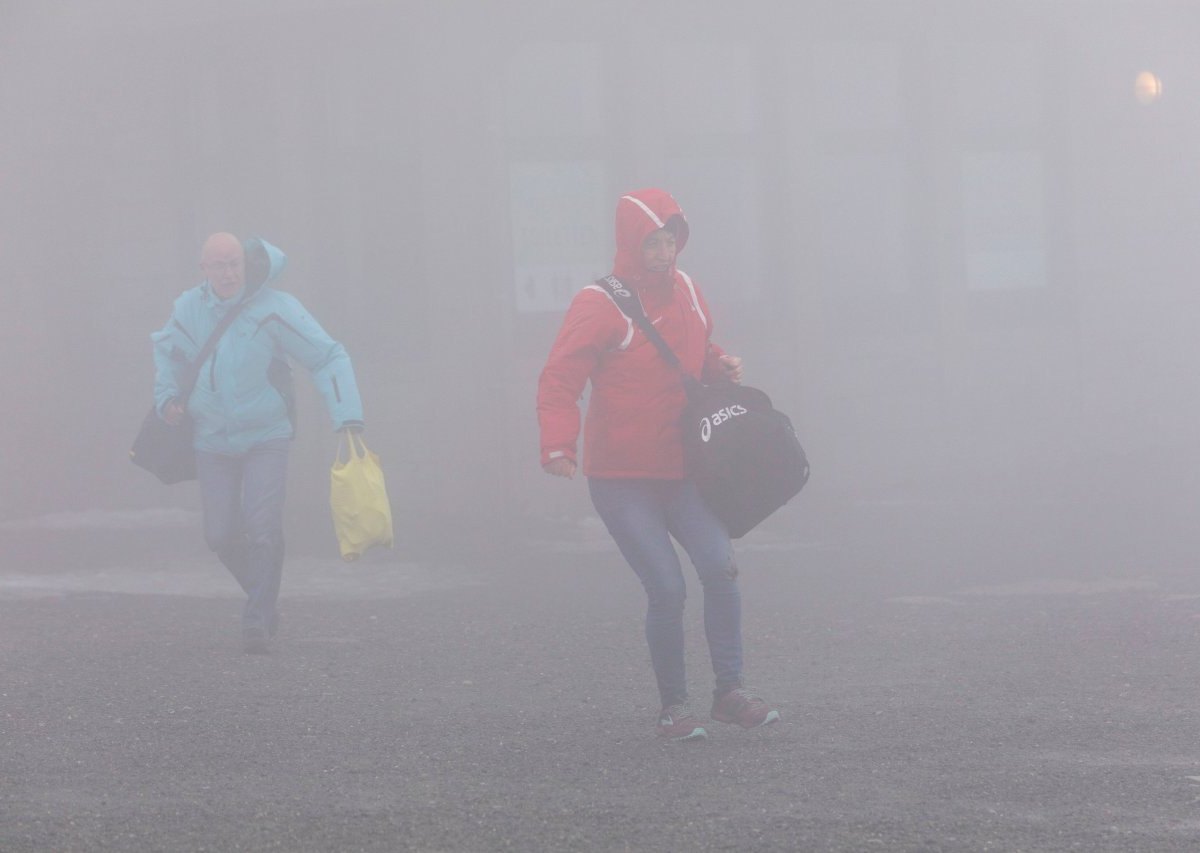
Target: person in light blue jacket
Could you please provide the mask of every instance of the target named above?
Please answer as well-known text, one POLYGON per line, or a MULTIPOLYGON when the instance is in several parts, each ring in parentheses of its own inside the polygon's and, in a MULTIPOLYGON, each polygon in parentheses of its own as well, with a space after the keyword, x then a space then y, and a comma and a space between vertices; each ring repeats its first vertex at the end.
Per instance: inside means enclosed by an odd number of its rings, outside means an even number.
POLYGON ((294 296, 268 286, 277 279, 287 263, 283 251, 260 239, 243 242, 229 233, 215 233, 206 240, 200 257, 205 280, 177 298, 168 324, 152 335, 156 373, 154 389, 156 410, 167 423, 176 424, 188 416, 192 419, 206 540, 248 595, 241 622, 244 650, 264 654, 278 628, 277 600, 281 580, 284 548, 282 519, 289 445, 294 434, 291 410, 291 361, 306 367, 321 394, 336 430, 362 430, 362 406, 351 362, 343 346, 328 335, 294 296), (183 400, 180 385, 186 371, 227 311, 237 306, 241 309, 201 366, 192 392, 183 400))

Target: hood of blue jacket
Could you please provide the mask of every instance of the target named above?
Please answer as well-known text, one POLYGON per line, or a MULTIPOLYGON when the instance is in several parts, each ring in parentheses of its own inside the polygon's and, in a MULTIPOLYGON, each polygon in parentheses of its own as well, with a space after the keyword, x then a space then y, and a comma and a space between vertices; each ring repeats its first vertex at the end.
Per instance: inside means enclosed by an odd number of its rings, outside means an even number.
POLYGON ((286 266, 287 260, 286 256, 279 248, 260 238, 249 238, 243 244, 245 259, 245 273, 244 298, 249 298, 259 291, 262 287, 278 278, 286 266))

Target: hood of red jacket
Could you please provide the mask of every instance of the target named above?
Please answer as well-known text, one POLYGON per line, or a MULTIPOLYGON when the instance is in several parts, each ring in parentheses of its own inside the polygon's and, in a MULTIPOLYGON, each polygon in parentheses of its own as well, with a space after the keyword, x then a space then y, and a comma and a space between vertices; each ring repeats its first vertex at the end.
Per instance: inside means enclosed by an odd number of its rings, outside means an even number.
POLYGON ((647 236, 665 226, 675 232, 677 255, 681 253, 688 240, 689 227, 680 206, 669 193, 660 189, 650 188, 631 192, 621 197, 616 208, 616 252, 612 273, 627 284, 643 289, 669 285, 674 281, 675 265, 663 273, 649 272, 642 265, 642 245, 647 236))

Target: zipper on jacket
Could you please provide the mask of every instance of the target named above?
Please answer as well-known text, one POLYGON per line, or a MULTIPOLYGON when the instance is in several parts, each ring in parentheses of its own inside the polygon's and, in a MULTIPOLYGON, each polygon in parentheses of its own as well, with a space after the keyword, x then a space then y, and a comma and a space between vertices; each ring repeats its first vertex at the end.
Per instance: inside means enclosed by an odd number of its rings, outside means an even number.
POLYGON ((219 351, 219 347, 214 347, 210 362, 210 382, 211 390, 215 392, 216 391, 215 378, 215 365, 217 352, 219 351))
POLYGON ((335 396, 336 402, 340 403, 342 402, 339 389, 338 383, 336 377, 332 377, 332 381, 333 389, 335 396))

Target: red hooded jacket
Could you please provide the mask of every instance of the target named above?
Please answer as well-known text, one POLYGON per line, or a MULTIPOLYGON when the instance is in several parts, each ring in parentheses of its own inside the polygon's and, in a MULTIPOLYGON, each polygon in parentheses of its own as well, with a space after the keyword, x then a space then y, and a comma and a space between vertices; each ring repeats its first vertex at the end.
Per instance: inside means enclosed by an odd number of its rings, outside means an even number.
MULTIPOLYGON (((603 287, 593 283, 578 293, 572 301, 539 379, 537 399, 542 465, 559 456, 575 460, 580 421, 578 402, 589 379, 592 385, 584 434, 584 475, 602 478, 682 479, 686 474, 679 423, 686 400, 679 373, 664 361, 651 341, 623 314, 603 287)), ((651 233, 666 226, 675 232, 677 255, 687 243, 688 227, 678 203, 665 191, 646 188, 621 197, 616 210, 616 254, 612 273, 639 296, 646 314, 691 376, 708 380, 721 376, 720 349, 710 342, 712 323, 705 301, 689 276, 673 265, 663 274, 646 270, 642 263, 642 243, 651 233)))

